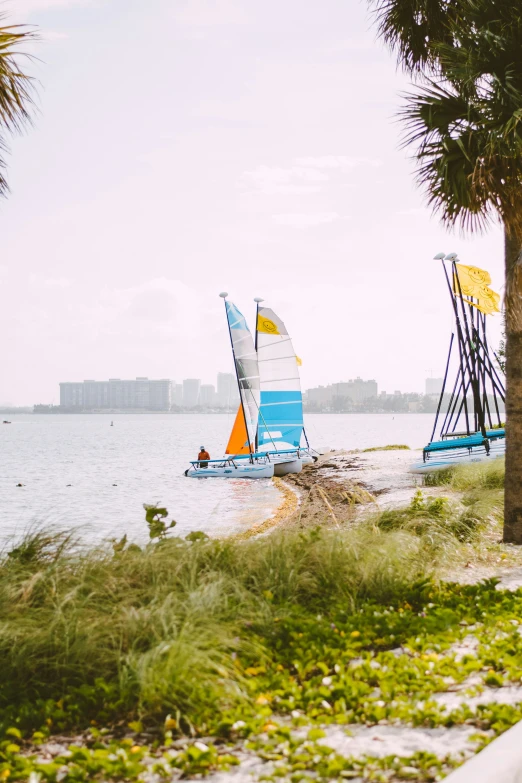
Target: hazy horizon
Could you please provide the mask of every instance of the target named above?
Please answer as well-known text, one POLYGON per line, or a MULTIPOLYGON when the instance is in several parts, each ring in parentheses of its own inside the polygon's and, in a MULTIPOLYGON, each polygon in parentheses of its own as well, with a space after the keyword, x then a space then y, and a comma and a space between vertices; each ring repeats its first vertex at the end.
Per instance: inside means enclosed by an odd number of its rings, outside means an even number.
MULTIPOLYGON (((227 290, 253 327, 254 296, 263 296, 285 322, 302 362, 303 389, 354 378, 376 378, 380 390, 423 391, 425 377, 442 375, 452 326, 451 306, 436 253, 457 251, 462 262, 487 267, 500 294, 503 275, 502 236, 499 227, 473 238, 447 233, 431 215, 413 181, 409 152, 400 149, 400 129, 395 116, 408 81, 376 37, 366 4, 336 0, 315 4, 227 0, 149 0, 7 0, 8 23, 38 24, 42 40, 34 44, 31 71, 40 81, 39 112, 31 129, 12 142, 8 173, 12 194, 0 204, 3 250, 0 260, 0 322, 3 337, 0 400, 20 405, 58 401, 58 381, 140 377, 181 379, 195 377, 214 384, 217 371, 231 372, 232 362, 220 291, 227 290)), ((501 316, 490 317, 490 343, 495 347, 500 337, 501 316)))

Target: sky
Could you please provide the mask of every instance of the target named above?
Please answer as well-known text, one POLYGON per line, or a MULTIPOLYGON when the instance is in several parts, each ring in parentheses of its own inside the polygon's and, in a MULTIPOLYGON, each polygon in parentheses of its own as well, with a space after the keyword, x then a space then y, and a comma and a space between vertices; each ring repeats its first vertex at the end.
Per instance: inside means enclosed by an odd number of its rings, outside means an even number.
MULTIPOLYGON (((38 110, 32 127, 12 141, 8 172, 11 194, 0 205, 0 404, 59 403, 59 382, 115 377, 198 378, 213 384, 218 371, 233 371, 221 292, 226 290, 254 327, 254 296, 260 296, 285 322, 300 358, 303 388, 359 377, 376 379, 380 390, 423 391, 425 377, 442 375, 452 326, 450 302, 436 252, 458 252, 462 262, 488 268, 495 289, 502 293, 502 235, 498 226, 475 238, 447 232, 425 206, 424 194, 414 185, 411 151, 400 149, 401 131, 396 115, 409 81, 376 36, 371 16, 363 0, 53 0, 3 0, 9 22, 37 25, 41 39, 30 47, 35 59, 28 67, 38 81, 38 110)), ((499 342, 500 316, 491 319, 491 343, 499 342)))

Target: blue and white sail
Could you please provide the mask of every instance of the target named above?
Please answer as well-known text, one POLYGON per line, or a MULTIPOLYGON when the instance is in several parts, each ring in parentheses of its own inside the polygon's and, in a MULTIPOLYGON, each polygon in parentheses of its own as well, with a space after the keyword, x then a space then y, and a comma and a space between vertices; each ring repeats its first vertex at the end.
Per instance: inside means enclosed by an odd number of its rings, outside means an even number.
POLYGON ((242 454, 254 451, 260 405, 260 381, 257 356, 253 338, 243 315, 233 303, 227 300, 225 303, 237 379, 241 402, 236 421, 227 448, 227 453, 242 454))
POLYGON ((258 449, 278 450, 300 446, 303 429, 303 411, 302 396, 298 366, 299 360, 295 353, 291 339, 283 322, 272 309, 259 306, 257 316, 257 352, 261 394, 258 424, 258 449))

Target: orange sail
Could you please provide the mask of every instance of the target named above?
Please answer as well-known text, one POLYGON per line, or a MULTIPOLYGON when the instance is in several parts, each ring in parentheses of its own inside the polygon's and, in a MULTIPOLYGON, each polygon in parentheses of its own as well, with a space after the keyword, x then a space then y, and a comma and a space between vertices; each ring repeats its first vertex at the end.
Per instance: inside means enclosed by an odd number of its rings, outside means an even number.
POLYGON ((240 403, 238 410, 226 449, 226 454, 249 454, 250 450, 248 444, 248 439, 244 416, 241 404, 240 403))

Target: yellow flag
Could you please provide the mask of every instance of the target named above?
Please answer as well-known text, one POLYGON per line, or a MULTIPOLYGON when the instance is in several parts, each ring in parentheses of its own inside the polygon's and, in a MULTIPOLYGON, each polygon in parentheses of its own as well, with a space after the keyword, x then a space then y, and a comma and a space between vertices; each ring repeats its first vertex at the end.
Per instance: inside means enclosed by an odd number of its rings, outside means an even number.
POLYGON ((470 305, 476 308, 486 315, 495 313, 500 311, 499 305, 500 301, 500 295, 488 288, 489 295, 480 297, 479 301, 473 302, 466 298, 463 300, 470 305))
POLYGON ((264 333, 271 334, 279 335, 280 333, 276 324, 271 320, 259 314, 258 319, 257 330, 264 333))
POLYGON ((485 314, 492 314, 500 311, 499 305, 501 296, 488 287, 491 282, 491 277, 488 272, 477 267, 455 264, 458 275, 458 280, 455 274, 453 284, 453 290, 456 295, 462 294, 464 301, 473 306, 485 314), (468 297, 472 297, 478 301, 475 302, 469 301, 468 297))
MULTIPOLYGON (((455 264, 461 289, 463 296, 468 296, 479 297, 479 291, 485 287, 490 285, 491 281, 491 276, 487 271, 473 266, 468 266, 460 264, 455 264)), ((454 279, 454 293, 459 294, 459 286, 456 279, 454 279)))
POLYGON ((298 366, 302 366, 302 362, 301 358, 296 355, 296 361, 298 366))

